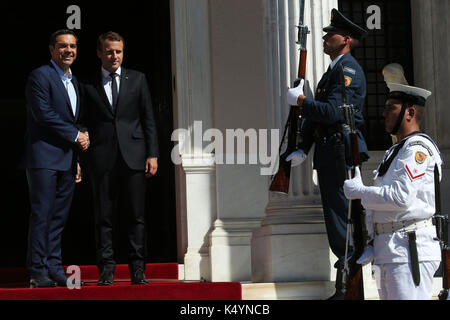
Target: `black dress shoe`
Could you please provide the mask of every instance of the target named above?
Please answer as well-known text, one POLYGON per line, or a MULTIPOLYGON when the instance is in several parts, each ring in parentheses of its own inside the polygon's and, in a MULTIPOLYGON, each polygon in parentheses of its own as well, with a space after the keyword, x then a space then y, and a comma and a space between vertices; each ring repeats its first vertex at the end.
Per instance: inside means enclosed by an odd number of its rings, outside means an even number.
POLYGON ((105 270, 101 273, 100 278, 98 281, 98 286, 109 286, 113 285, 114 279, 114 271, 105 270))
POLYGON ((58 286, 64 287, 67 286, 67 279, 68 279, 66 275, 64 274, 60 274, 60 273, 58 274, 51 274, 49 275, 50 279, 57 283, 55 284, 58 286))
POLYGON ((144 271, 140 270, 138 270, 134 272, 131 277, 131 284, 148 284, 148 282, 145 277, 144 271))
MULTIPOLYGON (((67 287, 67 283, 68 277, 64 274, 60 274, 51 274, 50 277, 52 280, 56 282, 57 286, 63 287, 67 287)), ((75 282, 69 280, 71 286, 84 286, 84 281, 75 282)))
POLYGON ((51 279, 47 276, 42 276, 38 277, 32 278, 30 280, 30 288, 45 288, 54 287, 56 286, 56 282, 51 279))

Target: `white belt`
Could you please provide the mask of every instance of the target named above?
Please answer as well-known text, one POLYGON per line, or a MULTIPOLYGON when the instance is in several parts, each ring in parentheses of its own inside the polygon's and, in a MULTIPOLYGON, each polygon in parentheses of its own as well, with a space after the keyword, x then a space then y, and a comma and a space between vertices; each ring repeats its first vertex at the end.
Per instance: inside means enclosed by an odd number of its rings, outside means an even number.
POLYGON ((376 235, 389 233, 400 232, 405 232, 414 231, 418 229, 426 227, 433 226, 432 219, 428 218, 429 219, 417 219, 401 221, 397 222, 379 223, 375 223, 375 231, 376 235))

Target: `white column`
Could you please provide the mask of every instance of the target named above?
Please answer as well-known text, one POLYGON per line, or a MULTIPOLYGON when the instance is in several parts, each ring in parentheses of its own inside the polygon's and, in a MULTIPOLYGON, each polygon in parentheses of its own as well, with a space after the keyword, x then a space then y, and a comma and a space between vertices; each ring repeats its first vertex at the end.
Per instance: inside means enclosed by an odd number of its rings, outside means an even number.
POLYGON ((181 158, 181 163, 176 166, 176 184, 178 251, 178 259, 180 263, 184 263, 185 279, 190 280, 211 279, 209 255, 209 233, 216 216, 216 191, 215 168, 212 154, 203 154, 203 130, 213 127, 211 88, 211 69, 209 23, 209 7, 208 0, 172 0, 171 4, 172 46, 172 68, 174 84, 173 100, 174 104, 174 128, 181 129, 173 138, 180 142, 178 153, 181 158))
MULTIPOLYGON (((227 130, 232 131, 240 129, 246 132, 259 132, 259 129, 267 129, 267 105, 264 82, 265 74, 263 21, 264 15, 262 0, 210 0, 210 40, 211 48, 213 114, 214 125, 223 135, 225 143, 227 130)), ((224 145, 224 153, 233 157, 238 153, 234 161, 216 165, 217 213, 210 235, 211 280, 216 281, 251 281, 251 242, 252 230, 259 226, 264 216, 264 210, 267 200, 267 177, 260 174, 261 164, 250 164, 249 160, 254 154, 249 147, 258 146, 259 136, 257 141, 247 141, 245 150, 237 150, 237 140, 231 149, 224 145), (238 156, 245 156, 246 160, 244 164, 237 164, 238 156)))
MULTIPOLYGON (((259 282, 305 281, 328 280, 334 276, 332 266, 336 259, 329 249, 316 175, 312 168, 312 151, 311 149, 308 161, 292 170, 289 195, 269 193, 269 202, 265 210, 266 216, 260 227, 253 232, 252 243, 252 281, 259 282)), ((298 47, 295 43, 297 35, 298 13, 298 1, 276 0, 265 0, 266 22, 266 90, 269 103, 269 128, 283 128, 289 111, 285 96, 286 90, 297 76, 298 68, 298 47)), ((307 44, 308 51, 306 77, 307 95, 311 95, 330 62, 329 57, 323 54, 322 38, 323 34, 322 28, 329 24, 331 8, 337 8, 337 1, 333 0, 320 1, 306 0, 305 23, 311 31, 307 44)))
POLYGON ((450 78, 450 66, 448 62, 450 55, 450 25, 447 21, 446 17, 450 14, 450 2, 445 0, 427 1, 411 0, 413 53, 414 59, 414 85, 430 90, 433 94, 427 99, 423 127, 428 134, 435 140, 439 147, 444 160, 443 173, 443 178, 441 184, 442 206, 443 212, 449 212, 450 208, 450 198, 444 196, 450 188, 450 162, 450 133, 448 129, 450 125, 450 117, 448 117, 448 112, 450 104, 450 97, 448 93, 450 78))
POLYGON ((209 249, 210 244, 208 235, 213 222, 216 216, 216 197, 215 168, 211 161, 204 157, 197 157, 189 155, 183 156, 183 168, 185 173, 186 203, 186 229, 188 246, 184 258, 185 280, 201 280, 199 279, 211 280, 209 249))

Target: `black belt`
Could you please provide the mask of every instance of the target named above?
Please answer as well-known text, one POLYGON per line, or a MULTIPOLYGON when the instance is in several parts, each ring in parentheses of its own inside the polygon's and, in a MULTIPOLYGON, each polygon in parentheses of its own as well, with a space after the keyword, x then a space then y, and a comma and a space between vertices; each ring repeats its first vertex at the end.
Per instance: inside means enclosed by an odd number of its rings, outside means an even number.
POLYGON ((342 127, 339 123, 335 125, 330 126, 324 127, 326 126, 321 126, 317 127, 314 133, 314 138, 316 143, 322 144, 326 144, 329 140, 329 139, 342 132, 342 127))

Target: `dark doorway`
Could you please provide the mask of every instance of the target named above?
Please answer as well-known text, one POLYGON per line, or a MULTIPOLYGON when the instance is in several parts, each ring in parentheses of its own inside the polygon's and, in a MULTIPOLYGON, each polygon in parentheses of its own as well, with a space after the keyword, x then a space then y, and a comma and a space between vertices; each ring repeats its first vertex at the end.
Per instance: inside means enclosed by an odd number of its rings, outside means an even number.
POLYGON ((414 84, 413 66, 411 12, 410 0, 398 0, 394 1, 384 0, 369 1, 365 0, 339 0, 339 10, 347 17, 359 25, 366 28, 366 22, 371 13, 367 14, 367 8, 372 5, 376 5, 380 8, 381 22, 381 28, 370 30, 368 35, 352 53, 362 67, 366 75, 367 85, 367 92, 364 110, 365 127, 363 132, 370 150, 386 150, 393 144, 390 136, 385 131, 382 113, 387 96, 388 90, 381 72, 384 66, 390 63, 400 63, 404 69, 406 79, 410 84, 414 84))
MULTIPOLYGON (((3 171, 1 197, 2 209, 0 223, 0 267, 25 266, 29 209, 27 183, 24 171, 16 168, 22 153, 25 129, 25 109, 24 90, 27 77, 31 70, 49 62, 48 39, 53 31, 67 27, 66 23, 71 14, 66 12, 69 5, 78 5, 81 11, 81 29, 75 31, 79 38, 78 58, 71 69, 79 79, 101 67, 96 54, 96 40, 99 34, 108 31, 116 31, 124 37, 126 42, 124 67, 138 70, 145 73, 149 82, 158 129, 160 149, 159 169, 157 175, 148 181, 147 226, 148 239, 147 244, 148 262, 173 262, 177 261, 174 168, 170 158, 170 152, 173 146, 170 138, 173 128, 171 83, 170 1, 149 1, 144 3, 139 1, 113 2, 71 1, 23 3, 6 1, 0 4, 2 15, 0 23, 3 32, 2 69, 0 103, 1 136, 8 138, 4 140, 1 164, 3 171)), ((95 264, 95 247, 94 224, 90 183, 86 178, 77 186, 69 220, 63 235, 63 252, 64 264, 95 264)), ((126 221, 120 211, 116 218, 116 253, 117 263, 127 263, 126 221)))

